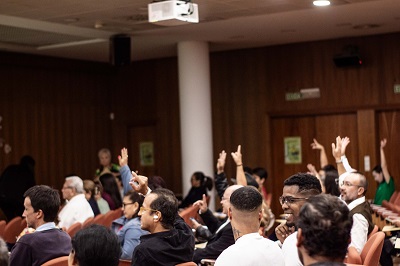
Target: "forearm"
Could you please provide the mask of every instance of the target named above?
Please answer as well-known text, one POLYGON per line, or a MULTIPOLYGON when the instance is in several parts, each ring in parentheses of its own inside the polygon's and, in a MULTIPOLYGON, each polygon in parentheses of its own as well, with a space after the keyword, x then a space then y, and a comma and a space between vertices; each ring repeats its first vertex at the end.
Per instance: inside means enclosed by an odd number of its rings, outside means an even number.
POLYGON ((131 171, 128 165, 127 165, 120 167, 121 181, 123 185, 124 192, 124 196, 128 191, 132 190, 132 188, 130 184, 129 183, 132 177, 131 172, 131 171))
POLYGON ((323 147, 320 151, 320 167, 322 168, 326 166, 327 164, 328 166, 328 161, 326 152, 324 148, 323 147))

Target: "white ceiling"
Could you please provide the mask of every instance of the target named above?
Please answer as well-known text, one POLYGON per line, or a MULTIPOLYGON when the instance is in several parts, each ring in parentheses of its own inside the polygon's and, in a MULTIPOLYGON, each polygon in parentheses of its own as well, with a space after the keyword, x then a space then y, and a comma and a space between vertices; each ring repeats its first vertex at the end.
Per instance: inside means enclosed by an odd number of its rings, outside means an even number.
POLYGON ((151 24, 147 20, 147 5, 151 0, 34 0, 0 0, 0 50, 28 53, 101 62, 109 62, 109 38, 116 34, 129 34, 132 38, 131 48, 132 60, 142 60, 176 55, 176 44, 181 41, 209 41, 211 51, 219 51, 308 41, 396 32, 400 32, 400 0, 331 0, 332 6, 316 8, 312 4, 312 0, 192 0, 198 4, 200 23, 169 27, 151 24))

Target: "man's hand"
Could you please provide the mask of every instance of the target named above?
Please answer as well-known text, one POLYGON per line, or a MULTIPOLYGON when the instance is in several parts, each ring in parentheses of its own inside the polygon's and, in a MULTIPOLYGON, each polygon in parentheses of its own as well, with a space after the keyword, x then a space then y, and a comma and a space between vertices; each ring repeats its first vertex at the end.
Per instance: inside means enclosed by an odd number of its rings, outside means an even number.
POLYGON ((126 165, 127 165, 128 161, 128 150, 126 148, 122 148, 121 151, 121 155, 118 156, 119 164, 122 167, 126 165))
POLYGON ((342 141, 340 136, 339 135, 336 139, 336 146, 333 142, 332 145, 332 154, 333 156, 336 160, 337 161, 341 160, 341 149, 342 141))
POLYGON ((384 149, 387 143, 387 139, 382 139, 380 143, 380 148, 383 149, 384 149))
POLYGON ((286 221, 282 223, 275 228, 275 233, 278 239, 281 243, 284 243, 285 239, 291 234, 295 231, 295 227, 294 226, 290 227, 286 226, 286 221))
POLYGON ((132 177, 129 183, 133 189, 137 192, 142 194, 145 195, 147 194, 149 189, 148 186, 148 178, 145 176, 137 175, 137 173, 133 171, 132 172, 132 177))
POLYGON ((226 153, 223 149, 219 155, 219 157, 217 161, 217 173, 219 174, 223 172, 224 172, 224 170, 226 159, 226 153))
POLYGON ((350 140, 347 136, 341 139, 341 156, 344 156, 345 154, 347 145, 350 143, 350 140))
POLYGON ((237 166, 241 166, 242 164, 242 158, 241 149, 241 145, 240 146, 239 144, 236 152, 232 152, 231 155, 237 166))
POLYGON ((206 195, 204 194, 203 193, 202 200, 201 200, 196 201, 193 205, 196 206, 198 206, 200 211, 202 212, 200 213, 204 213, 206 212, 208 208, 206 195))

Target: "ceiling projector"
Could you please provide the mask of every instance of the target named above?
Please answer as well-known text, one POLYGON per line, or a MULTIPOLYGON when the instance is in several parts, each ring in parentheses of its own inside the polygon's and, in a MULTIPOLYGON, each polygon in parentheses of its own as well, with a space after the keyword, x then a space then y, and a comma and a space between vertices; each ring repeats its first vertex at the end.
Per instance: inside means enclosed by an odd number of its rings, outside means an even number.
POLYGON ((159 25, 166 26, 172 26, 181 25, 189 23, 199 23, 198 10, 198 5, 189 1, 175 0, 156 2, 148 4, 148 12, 149 22, 159 25))

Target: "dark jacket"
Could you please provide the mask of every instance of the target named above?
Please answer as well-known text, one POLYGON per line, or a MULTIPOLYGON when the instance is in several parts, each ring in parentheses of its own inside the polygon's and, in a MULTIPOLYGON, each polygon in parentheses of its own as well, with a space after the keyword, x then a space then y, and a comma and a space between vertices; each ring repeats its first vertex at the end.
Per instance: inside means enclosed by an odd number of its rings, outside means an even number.
POLYGON ((174 224, 174 228, 168 231, 145 235, 140 236, 140 243, 134 250, 132 258, 132 265, 137 266, 145 266, 149 265, 156 266, 158 265, 173 266, 180 263, 192 261, 194 249, 194 237, 192 231, 184 221, 184 220, 178 216, 174 224))

